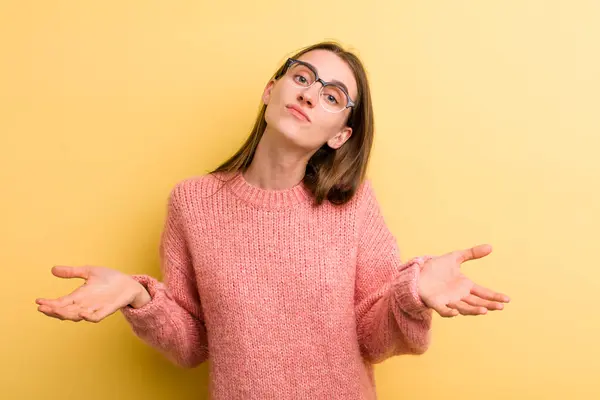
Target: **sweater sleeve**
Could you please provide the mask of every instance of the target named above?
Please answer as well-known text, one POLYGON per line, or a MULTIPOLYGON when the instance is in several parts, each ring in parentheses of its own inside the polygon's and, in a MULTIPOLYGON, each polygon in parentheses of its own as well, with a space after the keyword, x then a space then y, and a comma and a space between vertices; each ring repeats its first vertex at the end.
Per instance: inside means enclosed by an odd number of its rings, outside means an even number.
POLYGON ((370 181, 366 180, 360 190, 358 208, 358 243, 356 273, 355 304, 359 344, 364 358, 372 363, 379 363, 392 356, 404 354, 423 354, 429 346, 432 314, 430 309, 422 302, 418 293, 418 284, 421 266, 429 257, 418 257, 403 263, 400 259, 398 246, 395 238, 386 225, 370 181))
POLYGON ((177 185, 171 192, 169 196, 166 219, 161 236, 159 250, 163 282, 146 275, 134 275, 133 277, 147 289, 152 300, 141 308, 123 307, 121 311, 127 321, 131 326, 135 334, 145 342, 158 350, 176 365, 189 368, 197 366, 208 359, 208 347, 207 336, 195 275, 182 224, 180 199, 183 195, 181 185, 177 185))

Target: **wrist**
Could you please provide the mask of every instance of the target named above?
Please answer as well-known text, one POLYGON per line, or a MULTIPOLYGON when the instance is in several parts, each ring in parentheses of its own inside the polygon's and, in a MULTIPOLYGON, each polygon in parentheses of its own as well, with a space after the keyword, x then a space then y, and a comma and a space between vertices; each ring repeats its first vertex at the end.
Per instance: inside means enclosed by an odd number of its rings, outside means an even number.
POLYGON ((397 302, 402 310, 414 318, 419 319, 427 318, 429 308, 422 298, 421 281, 421 260, 414 259, 407 262, 403 267, 401 272, 396 281, 396 287, 392 289, 396 296, 397 302))
POLYGON ((129 306, 136 309, 144 306, 149 303, 152 299, 151 296, 145 286, 138 282, 136 282, 139 287, 139 289, 136 295, 132 301, 130 302, 129 306))
POLYGON ((433 257, 427 256, 422 258, 417 262, 418 266, 417 279, 417 294, 420 300, 426 307, 430 308, 428 301, 427 302, 428 297, 427 293, 429 288, 427 280, 428 280, 427 274, 423 274, 424 267, 425 263, 433 257))

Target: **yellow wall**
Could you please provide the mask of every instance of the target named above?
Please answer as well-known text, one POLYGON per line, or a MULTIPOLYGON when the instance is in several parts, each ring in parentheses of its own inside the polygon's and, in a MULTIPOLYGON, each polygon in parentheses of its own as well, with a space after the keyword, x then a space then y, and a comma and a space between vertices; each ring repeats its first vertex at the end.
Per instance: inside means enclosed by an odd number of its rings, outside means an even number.
POLYGON ((325 38, 335 38, 357 49, 370 70, 376 111, 377 137, 370 171, 388 221, 407 257, 424 253, 440 253, 488 241, 496 247, 492 256, 464 267, 477 282, 508 293, 513 299, 505 311, 479 317, 435 318, 432 349, 421 357, 398 357, 376 367, 380 399, 600 399, 600 315, 598 298, 600 275, 596 248, 600 218, 600 125, 597 112, 600 108, 600 3, 593 1, 401 1, 287 2, 264 0, 258 2, 208 1, 16 1, 0 5, 0 181, 2 185, 0 239, 1 356, 0 389, 1 399, 194 399, 206 397, 207 367, 180 371, 135 338, 119 314, 97 325, 54 321, 36 312, 35 297, 61 295, 74 289, 78 282, 53 279, 48 270, 55 264, 110 266, 128 272, 158 274, 157 247, 167 193, 176 181, 214 167, 240 145, 250 129, 265 81, 288 54, 300 47, 325 38))

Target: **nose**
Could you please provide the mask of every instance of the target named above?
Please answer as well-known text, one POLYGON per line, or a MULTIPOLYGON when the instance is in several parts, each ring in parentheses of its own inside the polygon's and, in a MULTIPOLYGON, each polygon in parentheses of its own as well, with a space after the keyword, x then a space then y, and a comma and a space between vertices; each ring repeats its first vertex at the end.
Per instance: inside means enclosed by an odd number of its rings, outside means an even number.
MULTIPOLYGON (((297 96, 297 100, 300 102, 305 103, 311 108, 312 108, 316 105, 316 101, 314 99, 319 95, 312 92, 314 91, 316 85, 312 85, 312 86, 303 90, 299 92, 297 96)), ((315 93, 318 93, 318 88, 316 88, 317 92, 315 93)))

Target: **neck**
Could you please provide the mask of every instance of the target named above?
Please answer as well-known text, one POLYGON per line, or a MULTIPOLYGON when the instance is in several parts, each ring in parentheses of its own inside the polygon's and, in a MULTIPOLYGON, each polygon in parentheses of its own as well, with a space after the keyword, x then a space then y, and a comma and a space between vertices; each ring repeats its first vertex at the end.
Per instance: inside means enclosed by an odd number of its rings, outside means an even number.
POLYGON ((283 135, 272 130, 267 126, 258 145, 252 161, 248 168, 243 174, 246 181, 252 185, 262 189, 279 190, 287 189, 293 187, 303 180, 307 163, 311 156, 300 149, 292 147, 289 142, 284 142, 283 135))

